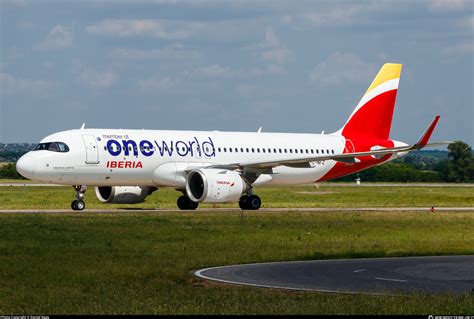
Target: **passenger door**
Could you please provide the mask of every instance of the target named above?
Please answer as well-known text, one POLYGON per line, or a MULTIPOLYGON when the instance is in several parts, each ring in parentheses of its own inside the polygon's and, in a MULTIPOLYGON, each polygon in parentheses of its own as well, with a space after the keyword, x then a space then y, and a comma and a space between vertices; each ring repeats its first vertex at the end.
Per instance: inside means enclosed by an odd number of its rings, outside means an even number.
POLYGON ((94 135, 82 135, 82 137, 86 150, 86 164, 98 164, 99 162, 99 155, 97 143, 96 139, 94 135))

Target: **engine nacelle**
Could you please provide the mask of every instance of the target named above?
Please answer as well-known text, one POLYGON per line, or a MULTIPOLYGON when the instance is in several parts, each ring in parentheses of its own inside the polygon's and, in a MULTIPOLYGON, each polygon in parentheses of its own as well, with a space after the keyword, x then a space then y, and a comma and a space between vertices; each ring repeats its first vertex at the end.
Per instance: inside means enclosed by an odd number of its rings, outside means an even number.
POLYGON ((186 182, 186 193, 191 200, 197 202, 218 203, 233 202, 238 201, 241 196, 244 192, 246 188, 246 184, 237 172, 223 169, 194 169, 188 174, 186 182))
POLYGON ((154 187, 128 186, 100 186, 95 188, 97 198, 103 203, 130 204, 140 203, 144 202, 146 197, 158 189, 154 187))

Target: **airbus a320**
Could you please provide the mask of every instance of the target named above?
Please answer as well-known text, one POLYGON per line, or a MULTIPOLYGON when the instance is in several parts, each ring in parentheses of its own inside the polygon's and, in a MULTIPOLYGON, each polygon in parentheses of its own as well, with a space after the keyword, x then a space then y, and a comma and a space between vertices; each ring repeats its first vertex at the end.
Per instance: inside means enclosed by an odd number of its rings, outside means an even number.
POLYGON ((342 128, 332 134, 304 134, 256 132, 186 131, 156 130, 88 129, 84 128, 60 132, 47 136, 32 150, 18 160, 17 169, 20 174, 34 181, 73 186, 77 197, 70 205, 73 210, 85 209, 84 194, 88 186, 95 186, 95 194, 102 203, 139 203, 159 188, 171 186, 183 194, 177 199, 177 206, 183 210, 195 210, 200 203, 219 203, 238 202, 242 210, 258 210, 261 205, 261 198, 254 193, 254 187, 303 184, 330 180, 388 162, 408 153, 429 146, 445 145, 450 142, 428 143, 433 131, 439 120, 437 115, 419 140, 413 146, 389 138, 402 64, 387 63, 383 66, 342 128))

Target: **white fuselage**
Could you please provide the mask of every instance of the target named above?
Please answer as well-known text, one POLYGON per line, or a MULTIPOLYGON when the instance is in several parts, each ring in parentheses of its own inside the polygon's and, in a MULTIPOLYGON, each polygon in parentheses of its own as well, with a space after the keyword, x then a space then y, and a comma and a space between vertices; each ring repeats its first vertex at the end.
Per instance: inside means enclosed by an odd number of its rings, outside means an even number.
MULTIPOLYGON (((33 180, 57 184, 101 186, 128 185, 184 188, 186 176, 185 171, 194 168, 212 165, 223 165, 297 158, 329 154, 343 154, 345 143, 344 137, 336 135, 273 133, 201 131, 120 130, 104 129, 83 129, 60 132, 46 137, 40 143, 58 142, 65 143, 70 150, 63 152, 53 152, 46 150, 33 151, 24 156, 22 165, 30 167, 27 177, 33 180)), ((280 166, 269 169, 254 182, 254 187, 261 184, 272 185, 284 185, 309 183, 317 181, 335 165, 335 161, 330 160, 312 163, 311 167, 304 168, 280 166)))

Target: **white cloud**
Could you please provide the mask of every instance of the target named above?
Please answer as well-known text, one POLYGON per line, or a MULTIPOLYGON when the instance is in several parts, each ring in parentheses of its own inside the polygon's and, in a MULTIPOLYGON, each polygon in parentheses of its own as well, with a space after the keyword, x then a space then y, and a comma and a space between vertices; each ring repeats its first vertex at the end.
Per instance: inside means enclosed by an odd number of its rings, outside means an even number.
POLYGON ((60 25, 55 25, 50 31, 44 40, 37 44, 32 47, 36 50, 40 50, 44 51, 49 50, 70 48, 73 44, 73 33, 69 29, 65 27, 60 25))
POLYGON ((266 27, 264 38, 263 40, 255 45, 251 46, 250 49, 256 51, 253 53, 258 56, 259 60, 269 64, 266 69, 272 73, 276 68, 280 71, 278 73, 283 70, 283 66, 291 55, 291 51, 283 45, 274 31, 272 27, 266 27))
POLYGON ((205 66, 197 68, 194 72, 197 75, 205 77, 219 77, 219 78, 223 77, 227 77, 233 75, 232 71, 229 67, 225 67, 218 64, 214 64, 214 65, 205 66))
POLYGON ((29 1, 27 0, 2 0, 3 3, 9 4, 21 7, 27 7, 25 6, 29 5, 29 1))
POLYGON ((453 46, 445 47, 443 51, 443 54, 450 56, 454 55, 473 54, 474 54, 474 43, 472 42, 468 42, 459 44, 453 46))
POLYGON ((175 44, 159 49, 145 50, 129 48, 117 48, 113 49, 111 55, 118 58, 122 58, 136 60, 144 60, 167 59, 182 60, 187 59, 187 60, 200 58, 201 54, 199 52, 193 49, 189 49, 185 48, 182 44, 175 44))
POLYGON ((89 88, 98 89, 103 89, 108 88, 114 85, 118 81, 119 77, 117 73, 111 70, 98 70, 78 64, 73 67, 73 73, 77 81, 84 86, 89 88))
POLYGON ((376 73, 376 68, 373 64, 367 63, 360 59, 358 56, 351 53, 344 53, 336 52, 317 65, 309 74, 309 80, 312 82, 322 86, 326 86, 339 85, 345 83, 355 83, 361 81, 366 81, 372 77, 376 73))
POLYGON ((466 18, 462 21, 461 25, 469 29, 471 29, 470 31, 472 32, 474 29, 474 15, 470 15, 472 16, 466 18))
POLYGON ((138 85, 140 89, 147 91, 160 90, 168 90, 172 88, 177 84, 177 80, 173 80, 172 78, 168 77, 164 77, 159 74, 154 74, 154 75, 147 79, 141 80, 138 81, 138 85))
POLYGON ((316 11, 310 5, 308 8, 296 10, 284 16, 282 22, 289 25, 298 30, 324 26, 329 27, 348 26, 363 22, 377 21, 369 17, 375 13, 385 12, 391 10, 393 11, 394 7, 399 7, 405 5, 403 1, 386 0, 384 1, 380 0, 369 2, 341 1, 329 2, 330 5, 322 3, 316 11))
POLYGON ((152 19, 106 19, 86 27, 86 31, 91 34, 114 37, 128 38, 137 37, 141 38, 148 37, 170 40, 178 40, 180 41, 194 37, 206 37, 226 42, 231 42, 237 39, 244 41, 254 34, 256 29, 260 27, 264 18, 256 17, 258 18, 242 19, 214 20, 192 20, 152 19))
POLYGON ((469 7, 469 6, 473 6, 472 0, 427 0, 428 2, 428 6, 431 10, 436 11, 444 11, 448 10, 452 11, 457 10, 462 10, 469 7))
POLYGON ((193 22, 151 19, 106 19, 96 24, 86 27, 86 31, 92 34, 120 37, 150 36, 152 37, 164 39, 183 39, 187 38, 197 30, 202 27, 202 23, 193 22))
POLYGON ((7 94, 22 93, 31 93, 37 95, 45 95, 48 91, 56 86, 55 82, 44 80, 21 79, 9 74, 4 72, 0 72, 0 92, 7 94))

